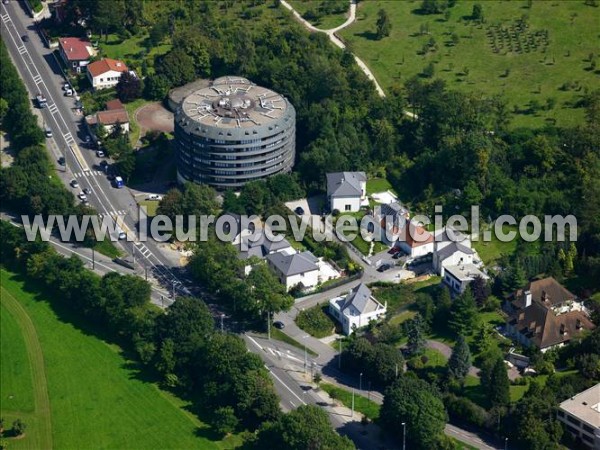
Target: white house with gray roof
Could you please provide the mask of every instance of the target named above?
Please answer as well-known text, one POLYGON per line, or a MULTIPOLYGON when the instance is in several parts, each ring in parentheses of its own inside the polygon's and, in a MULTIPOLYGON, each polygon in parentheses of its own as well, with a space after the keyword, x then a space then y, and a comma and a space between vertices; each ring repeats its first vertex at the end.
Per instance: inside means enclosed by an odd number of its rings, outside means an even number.
POLYGON ((295 286, 300 285, 305 288, 311 288, 316 286, 319 282, 319 260, 310 251, 305 251, 300 253, 290 254, 283 252, 276 252, 266 256, 267 263, 274 271, 278 277, 281 283, 285 285, 288 291, 295 286))
POLYGON ((368 206, 368 200, 366 194, 366 184, 367 178, 365 172, 338 172, 327 174, 327 196, 331 211, 336 210, 342 212, 356 212, 360 210, 361 206, 368 206))
MULTIPOLYGON (((242 238, 241 248, 238 257, 242 260, 248 260, 253 257, 263 259, 272 254, 279 252, 289 255, 296 253, 296 251, 286 239, 276 240, 269 239, 265 233, 261 232, 256 235, 247 236, 242 238)), ((247 275, 251 272, 252 267, 249 263, 244 268, 244 274, 247 275)))
POLYGON ((330 300, 329 305, 329 311, 332 316, 342 324, 344 334, 349 335, 357 329, 368 325, 370 321, 379 319, 384 316, 387 311, 387 301, 384 306, 373 297, 370 289, 363 283, 353 289, 345 296, 338 297, 330 300))

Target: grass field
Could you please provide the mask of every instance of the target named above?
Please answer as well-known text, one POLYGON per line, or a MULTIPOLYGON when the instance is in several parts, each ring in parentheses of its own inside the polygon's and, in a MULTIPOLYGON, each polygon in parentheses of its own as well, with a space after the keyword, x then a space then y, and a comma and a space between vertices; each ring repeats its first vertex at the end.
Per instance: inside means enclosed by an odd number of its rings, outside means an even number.
POLYGON ((104 255, 112 258, 119 257, 121 253, 110 240, 105 240, 103 241, 99 241, 93 246, 94 250, 104 255))
MULTIPOLYGON (((511 255, 516 251, 518 240, 514 239, 508 242, 503 242, 498 240, 492 229, 492 239, 488 242, 483 241, 483 233, 480 233, 480 240, 476 241, 473 241, 473 248, 476 250, 484 264, 489 267, 491 265, 495 264, 502 255, 511 255)), ((507 233, 511 231, 518 231, 516 226, 513 227, 509 226, 503 226, 503 233, 507 233)))
POLYGON ((527 1, 481 1, 485 23, 478 25, 470 18, 474 1, 460 1, 451 9, 448 22, 443 14, 425 15, 420 12, 421 0, 405 1, 371 1, 359 3, 356 22, 339 32, 352 49, 370 68, 384 89, 403 82, 420 73, 431 63, 435 64, 434 76, 444 80, 450 88, 471 92, 482 92, 487 96, 500 93, 509 103, 510 109, 520 110, 511 123, 516 126, 543 126, 546 119, 556 119, 558 124, 577 124, 583 119, 583 110, 571 108, 570 104, 577 101, 586 88, 593 88, 598 83, 598 71, 591 70, 590 54, 598 55, 597 34, 600 9, 584 5, 584 1, 534 1, 531 10, 526 7, 527 1), (383 8, 389 15, 392 27, 390 36, 379 41, 375 37, 377 14, 383 8), (503 46, 494 52, 494 38, 487 33, 499 35, 496 27, 505 28, 510 38, 496 38, 496 47, 503 46), (515 31, 516 22, 526 14, 528 27, 523 32, 515 31), (532 100, 542 105, 535 113, 526 113, 532 100), (435 42, 435 50, 421 51, 432 37, 435 42), (539 34, 548 31, 548 44, 540 42, 539 34), (551 97, 556 105, 548 111, 543 107, 551 97), (575 85, 567 90, 558 89, 567 81, 575 85), (517 52, 517 44, 521 46, 521 52, 517 52), (529 44, 530 39, 534 41, 535 47, 529 44), (509 41, 513 51, 509 52, 509 41))
POLYGON ((374 193, 383 192, 390 190, 394 193, 394 189, 387 179, 383 178, 375 178, 367 180, 366 186, 367 194, 370 195, 374 193))
POLYGON ((136 362, 129 360, 120 347, 102 340, 91 333, 94 325, 86 325, 84 331, 73 324, 82 322, 68 310, 59 306, 52 306, 42 297, 26 291, 22 281, 6 271, 2 271, 2 384, 0 392, 2 400, 2 415, 8 423, 20 416, 28 425, 26 438, 9 444, 11 449, 37 449, 44 448, 71 449, 98 448, 143 449, 186 448, 219 449, 234 448, 242 443, 237 435, 223 441, 213 442, 211 430, 188 411, 189 407, 185 402, 160 389, 152 382, 145 380, 136 362), (25 345, 15 344, 5 353, 5 339, 15 339, 17 325, 21 332, 25 345), (31 403, 22 393, 32 389, 36 412, 29 412, 31 403), (14 405, 5 400, 10 392, 21 393, 14 405), (30 372, 23 370, 24 348, 29 356, 30 372), (12 379, 17 372, 16 382, 4 383, 9 373, 12 379), (44 405, 44 391, 50 405, 44 405), (3 333, 6 322, 10 335, 3 333), (5 320, 5 307, 10 313, 5 320))
MULTIPOLYGON (((355 410, 368 417, 369 419, 374 420, 378 418, 379 416, 380 405, 357 393, 354 396, 355 410)), ((327 383, 321 383, 320 388, 327 392, 330 396, 332 395, 346 407, 351 408, 352 402, 352 393, 347 390, 338 387, 327 383)))

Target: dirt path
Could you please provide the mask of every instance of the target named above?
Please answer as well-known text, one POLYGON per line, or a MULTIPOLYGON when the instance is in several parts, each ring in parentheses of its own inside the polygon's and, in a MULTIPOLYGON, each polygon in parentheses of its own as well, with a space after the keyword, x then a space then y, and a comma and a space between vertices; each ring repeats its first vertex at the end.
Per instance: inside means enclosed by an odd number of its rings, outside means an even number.
POLYGON ((16 298, 9 293, 6 289, 1 288, 1 301, 3 306, 7 309, 17 322, 22 332, 29 359, 31 370, 34 394, 35 410, 35 415, 38 419, 39 430, 39 434, 44 450, 52 448, 52 429, 51 422, 50 405, 45 372, 45 366, 42 349, 33 323, 26 311, 16 298))
MULTIPOLYGON (((345 49, 346 47, 345 43, 336 35, 336 33, 352 24, 356 19, 356 0, 350 0, 350 11, 349 16, 345 23, 335 28, 324 30, 314 26, 300 15, 286 0, 280 0, 280 2, 286 9, 290 10, 296 19, 310 31, 317 32, 321 32, 327 34, 332 43, 341 49, 345 49)), ((380 97, 386 97, 385 93, 379 84, 374 75, 365 63, 357 56, 353 54, 354 59, 359 67, 372 82, 374 83, 376 90, 380 97)), ((410 111, 405 110, 404 114, 414 120, 419 117, 410 111)))

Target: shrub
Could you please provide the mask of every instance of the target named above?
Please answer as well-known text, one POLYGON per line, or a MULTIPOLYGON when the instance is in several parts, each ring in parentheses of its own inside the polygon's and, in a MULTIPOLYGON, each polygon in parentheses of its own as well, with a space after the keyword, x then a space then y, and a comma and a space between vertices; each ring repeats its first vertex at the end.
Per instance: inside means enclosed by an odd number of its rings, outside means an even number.
POLYGON ((335 325, 332 319, 324 312, 324 307, 319 304, 311 308, 301 311, 296 319, 296 322, 298 326, 316 338, 320 338, 331 335, 335 325))

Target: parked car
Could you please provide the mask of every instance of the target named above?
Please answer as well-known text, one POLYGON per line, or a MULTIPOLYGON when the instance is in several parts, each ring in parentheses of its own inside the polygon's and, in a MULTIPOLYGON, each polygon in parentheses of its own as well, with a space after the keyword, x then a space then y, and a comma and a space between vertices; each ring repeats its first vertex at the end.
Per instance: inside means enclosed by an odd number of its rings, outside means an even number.
POLYGON ((103 151, 101 150, 97 150, 96 152, 96 156, 100 158, 103 158, 105 155, 103 151))
POLYGON ((87 195, 91 195, 92 193, 91 189, 86 187, 86 188, 83 189, 83 193, 87 195))
POLYGON ((381 273, 386 271, 390 269, 392 266, 390 264, 384 263, 386 264, 383 264, 377 268, 377 271, 381 273))
POLYGON ((85 193, 84 192, 80 192, 78 195, 78 198, 83 201, 88 199, 87 198, 87 197, 85 193))
POLYGON ((295 213, 300 216, 304 215, 305 213, 304 209, 302 207, 298 206, 295 210, 295 213))
POLYGON ((29 37, 28 35, 24 35, 21 37, 23 42, 29 42, 29 37))
POLYGON ((45 134, 45 135, 47 138, 51 138, 53 135, 52 131, 47 125, 44 130, 45 134))
POLYGON ((65 166, 66 162, 64 157, 60 156, 62 157, 59 157, 57 161, 58 161, 59 165, 64 166, 65 166))
POLYGON ((73 96, 74 93, 72 89, 68 88, 70 89, 65 89, 65 96, 73 96))
POLYGON ((162 200, 162 196, 157 194, 151 194, 145 199, 148 200, 153 200, 160 201, 162 200))
POLYGON ((285 328, 285 324, 283 322, 279 321, 275 321, 273 324, 274 327, 278 329, 283 329, 285 328))
POLYGON ((71 187, 73 188, 77 188, 79 187, 79 183, 74 179, 70 182, 71 187))
POLYGON ((399 259, 403 257, 404 255, 404 253, 402 252, 396 252, 392 257, 392 259, 399 259))
POLYGON ((62 85, 62 90, 72 89, 70 83, 68 82, 64 82, 62 85))
POLYGON ((390 254, 394 255, 400 252, 402 250, 398 247, 394 246, 387 252, 390 254))

